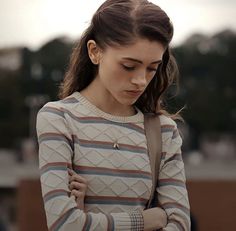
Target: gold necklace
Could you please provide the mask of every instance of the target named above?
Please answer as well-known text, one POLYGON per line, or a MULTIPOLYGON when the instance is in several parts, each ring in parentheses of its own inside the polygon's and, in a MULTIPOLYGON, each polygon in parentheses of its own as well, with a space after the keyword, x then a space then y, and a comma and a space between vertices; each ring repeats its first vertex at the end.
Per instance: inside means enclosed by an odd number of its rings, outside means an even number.
MULTIPOLYGON (((113 128, 109 129, 111 136, 110 137, 113 143, 113 149, 119 150, 120 148, 118 140, 119 140, 119 137, 115 136, 115 131, 112 130, 116 128, 111 127, 113 128)), ((118 128, 117 132, 118 131, 120 135, 121 133, 119 129, 118 128)))
POLYGON ((119 150, 119 146, 118 142, 114 142, 113 145, 113 149, 115 149, 119 150))

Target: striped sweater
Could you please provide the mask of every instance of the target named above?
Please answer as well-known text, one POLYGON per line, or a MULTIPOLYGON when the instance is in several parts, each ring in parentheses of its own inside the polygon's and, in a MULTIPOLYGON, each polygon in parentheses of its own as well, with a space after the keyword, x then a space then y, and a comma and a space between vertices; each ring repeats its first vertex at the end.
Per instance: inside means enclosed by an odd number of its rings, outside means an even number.
MULTIPOLYGON (((37 130, 39 146, 39 161, 41 186, 48 227, 50 231, 63 230, 67 231, 84 230, 96 230, 100 231, 107 230, 143 230, 143 218, 141 213, 150 197, 152 185, 152 179, 149 159, 147 151, 147 144, 144 129, 144 116, 137 108, 137 115, 125 117, 111 115, 102 111, 91 103, 77 91, 63 100, 47 103, 39 112, 37 118, 37 130), (85 211, 78 209, 74 197, 70 197, 70 191, 68 187, 68 168, 72 168, 79 174, 87 179, 88 184, 85 201, 85 211)), ((185 182, 184 164, 182 160, 180 147, 182 143, 175 122, 166 116, 160 115, 162 139, 162 154, 157 191, 159 205, 165 210, 168 216, 168 223, 164 231, 185 230, 190 230, 189 205, 185 182)))

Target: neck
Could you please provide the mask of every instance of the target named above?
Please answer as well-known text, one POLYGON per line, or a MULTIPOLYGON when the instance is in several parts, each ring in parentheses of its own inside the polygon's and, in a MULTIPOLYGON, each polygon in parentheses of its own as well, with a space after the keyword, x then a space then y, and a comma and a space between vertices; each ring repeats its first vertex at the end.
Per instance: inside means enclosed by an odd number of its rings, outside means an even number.
POLYGON ((135 114, 136 112, 135 108, 131 105, 123 105, 121 104, 111 96, 109 92, 105 90, 98 87, 99 85, 95 83, 95 79, 91 84, 80 92, 80 93, 85 97, 94 105, 98 108, 106 113, 117 116, 131 116, 135 114))

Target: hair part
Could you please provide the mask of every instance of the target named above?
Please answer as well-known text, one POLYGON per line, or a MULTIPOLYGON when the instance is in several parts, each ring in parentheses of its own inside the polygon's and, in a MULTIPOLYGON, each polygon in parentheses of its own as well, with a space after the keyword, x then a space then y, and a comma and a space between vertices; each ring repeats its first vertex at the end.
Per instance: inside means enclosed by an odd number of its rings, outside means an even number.
POLYGON ((127 45, 134 43, 136 38, 144 38, 153 41, 160 42, 165 48, 162 62, 159 66, 157 71, 154 77, 147 87, 145 91, 136 102, 135 104, 143 113, 152 113, 161 112, 164 108, 162 104, 162 99, 166 90, 172 83, 178 79, 178 69, 174 58, 171 54, 169 46, 173 36, 173 26, 167 14, 158 6, 146 0, 107 0, 100 6, 93 16, 91 23, 81 37, 78 43, 73 50, 70 60, 69 67, 66 73, 59 92, 59 97, 64 98, 76 91, 80 91, 87 87, 94 79, 98 71, 98 66, 92 63, 88 55, 87 44, 89 40, 95 40, 97 44, 101 49, 105 50, 108 46, 127 45))

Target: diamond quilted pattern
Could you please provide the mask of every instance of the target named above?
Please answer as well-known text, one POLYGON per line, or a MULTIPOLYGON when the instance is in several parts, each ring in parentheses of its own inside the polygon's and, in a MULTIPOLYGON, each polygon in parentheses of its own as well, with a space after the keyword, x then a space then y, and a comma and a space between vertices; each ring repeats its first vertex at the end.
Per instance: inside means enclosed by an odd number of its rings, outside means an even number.
POLYGON ((150 196, 150 188, 148 188, 147 184, 145 184, 142 180, 138 180, 137 182, 130 187, 136 194, 137 196, 141 196, 145 195, 146 196, 145 194, 148 193, 150 196))
POLYGON ((108 186, 110 186, 112 191, 113 191, 115 195, 119 196, 123 193, 127 191, 129 189, 129 185, 128 187, 124 180, 119 179, 115 179, 113 183, 108 186))
POLYGON ((102 154, 95 150, 88 150, 88 152, 84 153, 86 154, 82 156, 78 161, 78 163, 86 165, 97 166, 99 166, 102 161, 104 161, 104 156, 102 154))
POLYGON ((83 127, 83 132, 86 136, 87 139, 91 139, 92 141, 94 139, 101 134, 101 131, 95 126, 88 125, 83 127))
POLYGON ((93 196, 96 195, 101 195, 102 191, 107 187, 105 183, 103 183, 105 182, 99 179, 101 178, 97 177, 94 177, 88 181, 88 188, 87 195, 93 196))
POLYGON ((108 161, 109 159, 109 162, 113 165, 111 166, 115 166, 113 167, 117 169, 123 169, 121 168, 126 169, 122 166, 128 162, 129 162, 129 160, 126 155, 119 154, 116 152, 118 151, 114 152, 110 155, 108 161), (122 156, 123 158, 120 157, 122 156))
POLYGON ((55 148, 54 149, 51 142, 51 144, 43 143, 45 144, 41 146, 41 160, 45 160, 47 162, 54 162, 54 159, 57 162, 67 162, 68 158, 69 157, 64 154, 68 152, 68 147, 61 143, 58 143, 61 145, 59 145, 55 148))
POLYGON ((58 174, 57 175, 55 171, 54 173, 48 175, 48 173, 45 177, 43 176, 42 175, 42 179, 45 185, 52 188, 59 188, 59 185, 63 183, 64 183, 64 178, 58 174))
POLYGON ((124 137, 122 137, 125 141, 127 137, 128 136, 131 141, 135 144, 139 146, 145 147, 144 139, 143 135, 136 132, 130 132, 129 134, 122 136, 124 137))
POLYGON ((149 161, 148 163, 147 158, 144 158, 144 157, 140 155, 137 155, 133 157, 129 160, 140 170, 142 170, 148 165, 149 167, 149 161))
POLYGON ((49 213, 51 213, 58 216, 63 212, 66 206, 66 205, 62 199, 54 199, 51 204, 49 204, 47 209, 49 209, 47 210, 51 212, 49 213))
POLYGON ((180 179, 180 180, 184 178, 185 180, 184 173, 184 172, 180 170, 183 168, 183 163, 179 161, 172 161, 172 163, 170 164, 165 165, 164 167, 165 171, 162 171, 163 177, 164 178, 169 178, 180 179))

